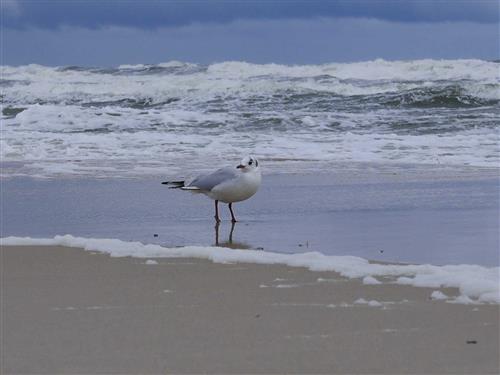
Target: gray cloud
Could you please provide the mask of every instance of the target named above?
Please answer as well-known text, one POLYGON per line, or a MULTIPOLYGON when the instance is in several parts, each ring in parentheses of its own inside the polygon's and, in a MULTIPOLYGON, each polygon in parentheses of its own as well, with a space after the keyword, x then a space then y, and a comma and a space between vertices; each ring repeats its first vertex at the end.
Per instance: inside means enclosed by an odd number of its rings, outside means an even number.
POLYGON ((4 12, 3 25, 8 28, 21 28, 34 27, 52 29, 68 26, 87 28, 96 28, 116 26, 150 29, 188 25, 194 23, 226 23, 241 19, 265 20, 306 19, 322 17, 331 18, 371 18, 399 22, 458 22, 467 21, 481 23, 499 23, 499 2, 495 0, 328 0, 255 0, 251 1, 221 0, 145 0, 141 1, 131 0, 73 0, 69 1, 47 0, 2 0, 2 9, 12 10, 4 12))

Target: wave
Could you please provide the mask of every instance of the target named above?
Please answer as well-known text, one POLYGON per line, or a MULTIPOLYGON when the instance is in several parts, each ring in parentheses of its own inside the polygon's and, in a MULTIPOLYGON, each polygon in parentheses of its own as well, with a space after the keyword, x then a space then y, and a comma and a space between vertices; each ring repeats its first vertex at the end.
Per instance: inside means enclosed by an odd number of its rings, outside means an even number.
MULTIPOLYGON (((220 149, 224 149, 228 158, 239 157, 240 152, 259 153, 262 158, 335 162, 388 162, 438 164, 453 164, 498 167, 500 160, 498 144, 498 117, 500 113, 500 80, 498 76, 499 63, 477 60, 430 60, 392 61, 377 60, 355 63, 312 65, 253 64, 242 62, 222 62, 205 66, 177 61, 160 64, 123 65, 110 68, 68 66, 54 68, 35 65, 2 68, 2 134, 0 155, 4 161, 35 162, 48 174, 61 170, 52 164, 75 159, 96 166, 95 160, 113 160, 122 162, 126 160, 133 164, 149 163, 153 158, 161 167, 170 168, 172 160, 182 164, 188 159, 221 160, 220 149)), ((139 166, 135 173, 143 173, 139 166)))
POLYGON ((36 65, 16 67, 2 66, 3 78, 1 83, 5 90, 5 102, 29 104, 38 102, 57 103, 75 103, 117 101, 121 100, 163 102, 175 97, 188 97, 206 101, 219 97, 235 96, 241 99, 258 95, 273 96, 289 92, 299 95, 330 93, 344 97, 410 92, 409 96, 415 96, 418 90, 442 90, 456 87, 464 99, 456 103, 464 103, 473 99, 498 100, 499 83, 497 63, 475 60, 453 60, 449 61, 423 60, 407 62, 392 62, 378 60, 362 63, 288 66, 272 64, 259 65, 240 62, 228 62, 203 66, 194 64, 175 62, 153 65, 123 65, 116 68, 87 68, 75 66, 53 68, 36 65))
POLYGON ((333 63, 318 65, 289 65, 267 64, 254 64, 243 62, 224 62, 208 66, 207 72, 223 76, 242 77, 268 76, 305 77, 315 77, 325 75, 343 79, 409 81, 460 80, 464 79, 481 80, 497 79, 498 71, 498 63, 480 60, 433 60, 429 59, 404 61, 388 61, 381 59, 371 61, 348 63, 333 63))
POLYGON ((139 99, 135 98, 127 98, 115 100, 105 101, 93 101, 77 103, 72 104, 79 104, 83 107, 127 107, 137 109, 141 109, 158 108, 172 103, 180 100, 180 98, 168 98, 165 100, 157 101, 153 98, 149 97, 150 98, 143 98, 139 99))
POLYGON ((344 63, 331 63, 316 65, 299 65, 259 64, 237 61, 229 61, 205 65, 175 61, 156 64, 121 65, 117 67, 106 68, 74 66, 51 67, 34 64, 14 67, 3 65, 2 70, 6 75, 19 74, 50 74, 50 72, 69 73, 87 72, 97 74, 107 74, 111 75, 119 71, 149 71, 153 76, 164 69, 174 71, 202 71, 216 76, 237 77, 243 78, 265 76, 304 77, 332 76, 341 79, 355 79, 370 80, 374 79, 406 81, 439 80, 460 80, 464 79, 481 80, 497 79, 498 71, 500 62, 470 59, 450 60, 435 60, 429 59, 401 61, 388 61, 381 59, 371 61, 344 63))
POLYGON ((467 92, 467 83, 462 85, 458 84, 449 85, 447 84, 439 87, 421 88, 412 89, 401 93, 387 95, 381 98, 381 103, 391 106, 402 106, 420 108, 464 108, 488 106, 494 106, 500 103, 499 94, 500 85, 496 85, 490 84, 484 85, 483 96, 475 96, 467 92))

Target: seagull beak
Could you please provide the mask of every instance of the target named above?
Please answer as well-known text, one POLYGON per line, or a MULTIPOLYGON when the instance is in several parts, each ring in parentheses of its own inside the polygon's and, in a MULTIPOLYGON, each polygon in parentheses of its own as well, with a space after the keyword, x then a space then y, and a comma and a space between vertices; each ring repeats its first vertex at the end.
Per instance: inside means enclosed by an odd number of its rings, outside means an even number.
POLYGON ((239 165, 235 168, 241 169, 245 168, 245 166, 240 164, 241 165, 239 165))

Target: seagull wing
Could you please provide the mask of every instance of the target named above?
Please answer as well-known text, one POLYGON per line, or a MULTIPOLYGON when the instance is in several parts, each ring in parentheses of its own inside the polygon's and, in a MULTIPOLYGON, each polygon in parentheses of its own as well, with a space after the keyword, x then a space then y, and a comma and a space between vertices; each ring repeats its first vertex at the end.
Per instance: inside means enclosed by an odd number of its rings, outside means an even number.
POLYGON ((210 174, 202 175, 197 177, 186 186, 188 188, 197 188, 203 191, 210 191, 216 186, 224 182, 226 182, 236 178, 238 175, 238 169, 230 167, 226 167, 218 170, 210 174))

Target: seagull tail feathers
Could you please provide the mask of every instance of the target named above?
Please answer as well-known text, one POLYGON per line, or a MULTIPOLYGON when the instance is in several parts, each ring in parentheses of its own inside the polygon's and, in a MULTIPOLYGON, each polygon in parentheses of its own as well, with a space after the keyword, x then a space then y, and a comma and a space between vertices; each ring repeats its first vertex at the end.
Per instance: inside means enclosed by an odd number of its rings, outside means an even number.
POLYGON ((185 186, 185 181, 165 181, 161 183, 165 185, 170 185, 169 188, 171 189, 175 189, 184 188, 185 186))

